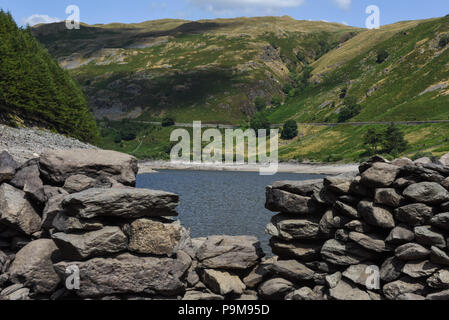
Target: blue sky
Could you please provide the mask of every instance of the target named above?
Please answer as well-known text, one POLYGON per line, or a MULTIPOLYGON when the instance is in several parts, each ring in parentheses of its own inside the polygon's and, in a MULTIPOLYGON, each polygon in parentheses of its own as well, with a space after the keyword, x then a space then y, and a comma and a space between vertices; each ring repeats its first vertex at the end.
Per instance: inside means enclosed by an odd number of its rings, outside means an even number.
POLYGON ((366 7, 370 5, 376 5, 380 7, 382 25, 404 20, 409 20, 443 16, 449 13, 449 0, 303 0, 165 0, 161 1, 151 0, 46 0, 0 0, 0 8, 11 11, 14 17, 19 24, 27 22, 31 24, 61 20, 65 20, 68 15, 64 12, 68 5, 79 5, 81 16, 81 21, 91 24, 117 22, 129 23, 164 18, 178 18, 194 20, 224 17, 258 16, 271 15, 289 15, 297 19, 308 20, 321 20, 344 23, 354 26, 364 27, 367 16, 365 12, 366 7))

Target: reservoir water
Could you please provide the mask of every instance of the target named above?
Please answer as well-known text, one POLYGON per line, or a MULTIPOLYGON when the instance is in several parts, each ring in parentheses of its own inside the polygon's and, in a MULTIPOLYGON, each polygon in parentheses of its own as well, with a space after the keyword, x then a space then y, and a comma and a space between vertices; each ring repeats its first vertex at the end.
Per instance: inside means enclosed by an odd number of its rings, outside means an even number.
POLYGON ((173 192, 180 195, 179 217, 184 227, 190 229, 192 238, 213 235, 254 235, 260 240, 265 253, 271 256, 271 250, 269 246, 269 237, 265 232, 265 228, 274 214, 264 208, 265 198, 265 187, 276 181, 287 180, 305 180, 316 179, 324 177, 320 175, 285 173, 281 173, 271 176, 262 176, 257 172, 204 171, 195 171, 163 170, 153 174, 142 174, 137 176, 137 187, 168 191, 173 192))

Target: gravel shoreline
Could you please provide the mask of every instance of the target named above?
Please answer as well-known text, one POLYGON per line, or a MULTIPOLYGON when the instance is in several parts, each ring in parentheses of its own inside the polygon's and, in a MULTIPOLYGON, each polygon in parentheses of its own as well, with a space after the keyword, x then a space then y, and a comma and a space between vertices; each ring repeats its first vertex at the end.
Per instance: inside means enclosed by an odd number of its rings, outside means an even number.
MULTIPOLYGON (((254 172, 258 172, 261 166, 250 164, 238 165, 234 164, 230 165, 222 164, 205 164, 183 163, 173 163, 166 161, 158 161, 143 161, 139 163, 139 173, 154 173, 154 170, 188 170, 221 171, 233 171, 254 172)), ((295 173, 331 175, 358 171, 358 164, 306 164, 284 163, 279 163, 278 168, 278 173, 295 173)))
POLYGON ((56 150, 67 149, 98 149, 97 147, 81 142, 76 139, 67 137, 63 135, 54 133, 49 131, 36 128, 14 128, 3 125, 0 125, 0 152, 7 151, 12 155, 15 160, 21 163, 25 162, 30 159, 38 157, 46 149, 56 150))

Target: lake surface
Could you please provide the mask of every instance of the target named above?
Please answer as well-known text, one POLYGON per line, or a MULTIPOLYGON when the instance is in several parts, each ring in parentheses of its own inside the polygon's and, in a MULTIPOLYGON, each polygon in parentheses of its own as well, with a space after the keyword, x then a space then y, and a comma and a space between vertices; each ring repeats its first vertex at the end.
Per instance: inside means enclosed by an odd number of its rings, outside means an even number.
POLYGON ((137 175, 137 187, 160 190, 169 191, 180 195, 179 217, 184 227, 189 228, 193 238, 214 235, 253 235, 259 239, 266 254, 271 256, 271 250, 269 246, 269 237, 265 232, 265 228, 274 214, 265 208, 265 187, 276 181, 285 180, 305 180, 316 179, 324 177, 320 175, 285 173, 280 173, 273 176, 261 176, 256 172, 201 171, 162 170, 158 173, 137 175))

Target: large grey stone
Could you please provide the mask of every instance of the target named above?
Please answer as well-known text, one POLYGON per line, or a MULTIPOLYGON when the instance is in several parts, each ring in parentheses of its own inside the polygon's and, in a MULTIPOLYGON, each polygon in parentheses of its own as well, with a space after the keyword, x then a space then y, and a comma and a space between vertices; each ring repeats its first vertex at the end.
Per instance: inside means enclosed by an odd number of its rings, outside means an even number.
POLYGON ((403 193, 404 196, 416 202, 428 204, 440 204, 444 202, 449 201, 449 192, 439 184, 434 182, 420 182, 422 183, 413 184, 406 188, 403 193))
POLYGON ((384 205, 395 208, 399 207, 404 200, 402 196, 397 193, 395 189, 391 188, 380 188, 375 190, 375 203, 382 205, 384 205))
POLYGON ((348 267, 343 273, 342 276, 350 280, 354 283, 360 285, 364 287, 370 287, 378 284, 372 282, 376 279, 372 276, 374 271, 378 270, 378 266, 373 263, 366 263, 362 264, 354 265, 348 267))
POLYGON ((48 199, 44 208, 42 216, 42 222, 41 227, 44 229, 48 230, 52 228, 53 228, 53 221, 57 214, 63 211, 62 204, 63 198, 64 200, 65 195, 59 194, 48 199))
POLYGON ((408 277, 403 277, 403 278, 387 284, 383 286, 383 292, 386 298, 390 300, 396 300, 400 296, 407 293, 420 294, 424 291, 425 285, 419 280, 408 277))
POLYGON ((435 215, 431 220, 431 224, 436 227, 449 231, 449 212, 446 212, 435 215))
POLYGON ((438 266, 437 266, 429 261, 427 260, 423 260, 425 261, 414 261, 406 263, 403 268, 402 272, 407 275, 413 278, 418 278, 427 277, 431 275, 438 270, 438 266))
POLYGON ((412 204, 401 207, 395 210, 395 218, 400 221, 412 226, 422 225, 427 223, 433 215, 433 209, 425 204, 419 203, 415 203, 417 204, 412 204))
POLYGON ((65 273, 69 266, 75 265, 79 268, 80 274, 80 289, 75 291, 77 295, 84 298, 89 297, 100 297, 117 294, 136 293, 142 294, 142 293, 172 297, 184 293, 184 286, 181 279, 190 266, 191 260, 187 254, 179 252, 177 259, 154 257, 140 257, 126 253, 119 255, 114 258, 96 258, 83 262, 74 262, 70 261, 58 263, 54 265, 55 269, 60 276, 65 278, 70 275, 65 273))
POLYGON ((320 211, 320 206, 309 197, 304 196, 291 193, 281 190, 267 187, 266 194, 266 202, 265 207, 269 210, 276 212, 288 213, 294 215, 301 215, 312 214, 316 213, 320 211))
POLYGON ((430 255, 430 251, 424 247, 418 244, 414 243, 408 243, 398 247, 395 251, 395 256, 404 261, 406 261, 421 260, 426 258, 430 255))
POLYGON ((280 278, 273 278, 263 283, 259 288, 259 294, 262 299, 273 300, 283 300, 286 295, 294 290, 294 286, 290 281, 280 278))
POLYGON ((317 243, 307 243, 299 241, 283 241, 279 239, 275 238, 270 238, 270 245, 274 254, 280 256, 284 258, 290 258, 295 259, 299 261, 306 262, 313 261, 319 258, 321 248, 321 244, 317 243))
POLYGON ((273 183, 272 188, 281 190, 289 192, 295 194, 310 197, 314 191, 320 189, 323 185, 323 179, 314 179, 316 180, 293 181, 280 181, 273 183))
POLYGON ((306 240, 319 239, 321 236, 319 225, 320 221, 318 217, 298 218, 293 217, 289 215, 280 214, 273 217, 269 225, 267 225, 266 232, 272 236, 280 238, 287 241, 296 240, 306 240))
POLYGON ((18 163, 14 160, 8 152, 4 151, 0 154, 0 183, 11 180, 14 176, 18 167, 18 163))
POLYGON ((358 211, 367 223, 381 228, 391 229, 395 227, 395 222, 392 214, 390 210, 383 206, 377 205, 372 202, 368 201, 361 201, 358 206, 358 211))
POLYGON ((198 250, 196 255, 201 267, 211 269, 223 269, 227 270, 232 269, 241 270, 245 270, 250 268, 257 264, 258 262, 264 255, 257 238, 248 236, 212 236, 207 238, 198 250))
POLYGON ((426 296, 426 300, 441 300, 445 301, 449 300, 449 290, 446 290, 438 292, 429 294, 426 296))
POLYGON ((449 270, 447 269, 441 269, 436 272, 430 277, 426 280, 427 284, 431 287, 437 289, 449 289, 449 270))
POLYGON ((104 226, 103 222, 97 219, 79 219, 74 217, 68 216, 63 212, 58 212, 52 221, 52 225, 57 231, 67 233, 75 233, 85 231, 93 231, 102 229, 104 226))
POLYGON ((354 301, 367 300, 371 300, 371 299, 368 293, 358 288, 354 285, 344 280, 340 280, 337 286, 329 290, 329 295, 333 298, 337 300, 347 300, 354 301))
POLYGON ((434 246, 432 246, 431 249, 430 257, 430 261, 436 264, 445 266, 449 266, 449 257, 447 253, 440 249, 434 246))
POLYGON ((231 275, 230 273, 216 270, 207 269, 203 271, 203 282, 215 293, 224 296, 231 295, 235 296, 237 295, 241 295, 246 288, 245 284, 241 281, 239 277, 235 275, 231 275))
POLYGON ((15 188, 9 184, 3 183, 0 187, 0 223, 8 226, 16 230, 24 233, 30 235, 40 230, 41 223, 41 219, 39 215, 30 203, 26 198, 25 192, 15 188))
POLYGON ((411 242, 415 239, 415 234, 405 226, 401 225, 399 225, 392 230, 389 235, 386 239, 385 242, 389 244, 396 245, 400 245, 405 244, 411 242))
POLYGON ((372 188, 379 187, 389 187, 395 180, 400 170, 400 168, 391 164, 378 162, 373 164, 370 168, 362 173, 361 178, 361 182, 365 185, 372 188))
POLYGON ((345 266, 354 265, 367 260, 376 256, 375 253, 370 252, 355 243, 344 243, 335 239, 331 239, 326 242, 323 246, 321 250, 321 255, 325 261, 336 265, 345 266))
POLYGON ((68 177, 65 181, 64 184, 64 188, 67 192, 71 193, 75 193, 80 192, 93 187, 95 186, 96 179, 83 175, 79 174, 68 177))
POLYGON ((334 207, 336 211, 350 218, 356 219, 360 219, 362 217, 361 216, 358 211, 354 208, 340 201, 336 201, 334 207))
POLYGON ((172 193, 162 191, 130 188, 113 188, 109 189, 93 188, 84 191, 66 196, 62 202, 62 206, 66 214, 80 218, 93 218, 106 216, 128 218, 154 217, 161 216, 177 216, 176 208, 179 202, 179 196, 172 193))
POLYGON ((362 233, 356 232, 351 232, 350 231, 349 236, 350 239, 366 249, 374 251, 380 253, 391 251, 391 248, 387 245, 386 244, 384 240, 375 235, 367 235, 362 233))
POLYGON ((52 237, 58 247, 59 247, 64 258, 77 261, 78 260, 84 260, 93 257, 117 253, 126 250, 128 245, 128 240, 126 236, 119 227, 105 227, 99 230, 78 234, 54 233, 52 237))
POLYGON ((44 191, 44 186, 42 181, 40 175, 39 169, 37 165, 31 165, 22 168, 18 170, 15 176, 10 182, 10 184, 24 191, 31 198, 40 203, 43 203, 47 200, 44 191))
POLYGON ((273 263, 268 266, 268 270, 273 274, 278 277, 284 278, 294 282, 311 280, 314 275, 314 271, 310 269, 304 265, 295 260, 280 260, 273 263))
POLYGON ((43 153, 40 158, 40 169, 42 174, 46 179, 54 184, 62 186, 67 178, 74 175, 80 174, 94 178, 102 176, 108 176, 125 185, 134 186, 136 177, 138 170, 137 159, 129 155, 113 151, 99 150, 92 149, 90 150, 80 150, 73 149, 69 150, 50 150, 43 153))
POLYGON ((380 269, 380 276, 381 280, 387 283, 390 282, 394 281, 400 278, 402 274, 402 270, 405 264, 405 262, 401 260, 396 257, 390 257, 385 260, 380 269))
POLYGON ((37 293, 50 293, 54 291, 61 280, 53 268, 53 264, 58 257, 58 248, 51 239, 40 239, 31 242, 23 248, 17 253, 13 262, 9 269, 9 272, 11 280, 16 283, 22 283, 26 286, 31 288, 37 293))
POLYGON ((174 222, 170 221, 163 222, 153 219, 137 219, 130 224, 128 233, 129 239, 129 250, 133 252, 144 254, 167 255, 172 255, 179 243, 183 234, 187 232, 181 225, 179 221, 174 222))
POLYGON ((446 241, 443 235, 440 233, 435 229, 430 226, 420 226, 414 228, 416 242, 425 246, 435 246, 439 248, 444 249, 446 246, 446 241))

